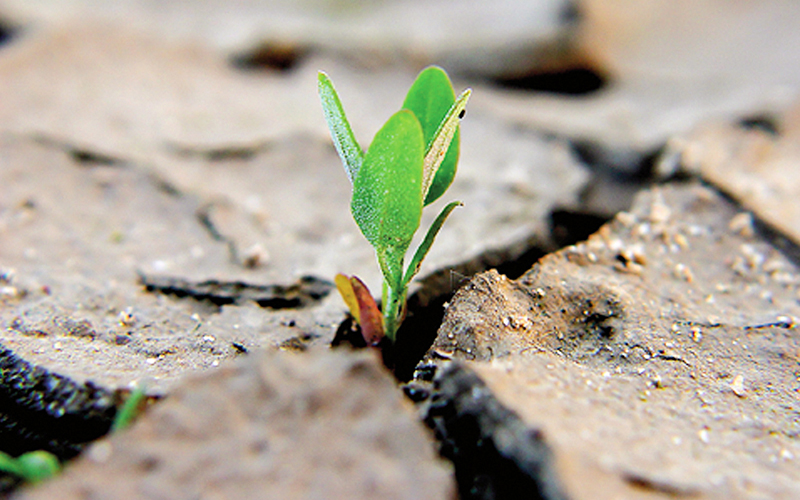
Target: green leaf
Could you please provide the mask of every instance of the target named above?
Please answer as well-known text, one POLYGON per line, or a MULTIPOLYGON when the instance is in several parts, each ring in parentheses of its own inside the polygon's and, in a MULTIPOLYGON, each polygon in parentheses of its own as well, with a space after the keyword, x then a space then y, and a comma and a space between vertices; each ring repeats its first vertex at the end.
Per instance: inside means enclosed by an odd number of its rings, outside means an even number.
POLYGON ((453 179, 458 158, 456 157, 452 164, 448 164, 447 168, 453 171, 447 170, 440 176, 440 167, 452 150, 458 152, 458 128, 472 90, 467 89, 456 100, 442 120, 432 140, 429 144, 425 155, 423 171, 423 192, 426 198, 426 204, 434 185, 435 179, 439 179, 439 184, 435 185, 432 201, 438 198, 449 186, 453 179), (453 140, 455 140, 455 150, 449 148, 453 140))
MULTIPOLYGON (((448 76, 441 68, 432 65, 421 72, 409 90, 402 107, 411 110, 418 118, 422 126, 426 148, 432 143, 438 129, 448 111, 455 101, 455 94, 448 76)), ((427 192, 424 202, 425 206, 439 198, 450 185, 455 175, 459 152, 459 135, 457 131, 452 140, 445 156, 433 180, 428 183, 431 187, 427 192)))
POLYGON ((420 244, 415 253, 410 263, 402 282, 406 287, 413 277, 419 272, 422 262, 430 249, 435 238, 445 221, 452 211, 457 207, 463 204, 458 201, 454 201, 445 206, 431 225, 424 239, 420 244))
POLYGON ((17 459, 3 452, 0 452, 0 471, 6 473, 12 474, 18 477, 23 477, 24 473, 22 465, 18 461, 17 459))
POLYGON ((411 111, 401 110, 393 115, 378 132, 368 150, 358 175, 355 179, 351 207, 353 217, 366 238, 375 249, 378 256, 391 254, 391 259, 402 258, 420 222, 422 207, 421 187, 424 146, 420 123, 411 111))
POLYGON ((363 162, 364 154, 356 139, 346 116, 340 100, 331 80, 325 73, 320 71, 318 75, 318 90, 326 121, 331 133, 335 147, 343 163, 350 182, 353 183, 363 162))
POLYGON ((130 426, 134 419, 138 416, 141 411, 143 403, 146 401, 146 389, 145 384, 140 382, 135 387, 130 393, 124 403, 118 408, 117 413, 112 423, 111 432, 117 432, 123 430, 130 426))
POLYGON ((37 450, 25 453, 16 458, 14 458, 4 452, 0 452, 0 471, 14 475, 30 483, 36 483, 49 478, 57 474, 61 469, 60 462, 56 456, 44 450, 37 450))
POLYGON ((50 478, 54 476, 60 472, 61 466, 57 457, 51 453, 43 450, 37 450, 22 454, 17 459, 23 473, 23 478, 30 483, 37 483, 50 478))

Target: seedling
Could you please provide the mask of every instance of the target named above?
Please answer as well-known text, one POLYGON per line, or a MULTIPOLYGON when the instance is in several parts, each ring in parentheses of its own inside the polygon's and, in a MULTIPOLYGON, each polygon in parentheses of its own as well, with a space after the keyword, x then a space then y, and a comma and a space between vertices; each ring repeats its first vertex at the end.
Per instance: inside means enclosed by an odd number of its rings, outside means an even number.
MULTIPOLYGON (((4 472, 18 477, 25 482, 34 484, 50 478, 58 474, 62 468, 60 461, 54 454, 44 450, 27 452, 17 457, 13 457, 0 451, 0 472, 4 472)), ((146 397, 144 384, 138 384, 118 410, 111 427, 111 432, 117 432, 128 427, 137 416, 146 397)))
POLYGON ((135 419, 141 413, 143 404, 146 404, 146 387, 144 383, 137 383, 123 404, 119 406, 111 427, 111 432, 117 432, 125 429, 130 426, 135 419))
POLYGON ((406 267, 404 261, 413 237, 419 227, 423 208, 440 198, 454 180, 459 153, 459 123, 464 114, 471 90, 467 88, 457 99, 447 74, 439 67, 428 67, 420 73, 407 93, 402 109, 390 117, 376 135, 365 154, 358 144, 330 78, 321 71, 318 77, 318 89, 326 120, 336 148, 352 186, 351 212, 362 233, 375 250, 382 277, 382 312, 364 283, 358 277, 339 274, 335 280, 338 289, 368 344, 377 345, 385 335, 393 343, 406 311, 406 300, 409 282, 414 278, 445 220, 460 202, 451 202, 442 209, 406 267))
POLYGON ((61 465, 57 457, 51 453, 43 450, 37 450, 22 454, 18 457, 12 457, 6 453, 0 452, 0 471, 15 475, 26 482, 33 483, 37 483, 54 476, 61 470, 61 465))

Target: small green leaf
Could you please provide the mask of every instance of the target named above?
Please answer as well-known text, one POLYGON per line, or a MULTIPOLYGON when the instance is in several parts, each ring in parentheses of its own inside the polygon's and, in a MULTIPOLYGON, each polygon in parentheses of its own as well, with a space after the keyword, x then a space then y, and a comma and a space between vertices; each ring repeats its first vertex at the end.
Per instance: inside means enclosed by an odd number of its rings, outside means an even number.
POLYGON ((0 452, 0 472, 12 474, 18 477, 23 477, 24 473, 22 466, 18 461, 18 459, 11 456, 3 452, 0 452))
POLYGON ((423 130, 426 145, 430 143, 443 118, 455 100, 455 94, 448 76, 441 67, 431 66, 421 71, 410 88, 403 103, 403 108, 411 110, 418 118, 423 130))
POLYGON ((140 382, 136 384, 135 388, 131 391, 124 403, 118 408, 117 413, 112 423, 111 432, 117 432, 123 430, 131 425, 132 421, 139 415, 143 403, 146 399, 146 389, 145 384, 140 382))
POLYGON ((392 254, 404 255, 420 222, 422 207, 421 187, 424 146, 421 127, 417 119, 411 111, 401 110, 393 115, 377 133, 367 152, 360 170, 354 182, 351 210, 354 218, 365 237, 375 249, 379 257, 390 249, 392 254))
MULTIPOLYGON (((448 111, 455 101, 455 94, 448 76, 440 67, 432 66, 423 70, 419 75, 408 92, 404 102, 403 107, 414 112, 422 125, 427 152, 448 111)), ((457 130, 449 143, 450 148, 445 148, 446 154, 437 170, 434 170, 435 176, 428 184, 429 188, 423 204, 428 205, 440 197, 450 185, 455 175, 459 154, 459 134, 457 130)))
POLYGON ((340 100, 331 80, 325 73, 320 71, 318 75, 318 90, 326 121, 331 133, 335 147, 343 163, 350 182, 353 183, 363 162, 364 154, 356 139, 346 116, 340 100))
POLYGON ((30 483, 37 483, 50 478, 59 473, 61 469, 61 465, 57 457, 51 453, 43 450, 38 450, 25 453, 17 458, 23 472, 23 478, 30 483))
POLYGON ((25 453, 16 458, 12 457, 6 453, 0 452, 0 471, 12 474, 30 483, 36 483, 49 478, 57 474, 61 469, 61 465, 57 457, 51 453, 43 450, 38 450, 25 453))
POLYGON ((463 204, 458 201, 454 201, 445 206, 431 225, 424 239, 416 251, 410 263, 402 282, 406 287, 413 277, 419 272, 422 262, 430 249, 435 238, 445 221, 452 211, 457 207, 463 204))

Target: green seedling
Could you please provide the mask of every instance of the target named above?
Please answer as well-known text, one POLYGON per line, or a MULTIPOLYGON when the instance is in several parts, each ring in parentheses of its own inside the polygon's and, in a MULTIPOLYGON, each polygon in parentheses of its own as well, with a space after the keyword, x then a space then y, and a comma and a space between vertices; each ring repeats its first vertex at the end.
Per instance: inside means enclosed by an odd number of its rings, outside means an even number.
POLYGON ((61 470, 61 465, 57 457, 51 453, 43 450, 35 450, 37 451, 28 452, 16 457, 12 457, 6 453, 0 452, 0 471, 14 475, 26 482, 31 483, 37 483, 54 476, 61 470))
MULTIPOLYGON (((25 453, 17 457, 13 457, 0 451, 0 471, 17 476, 25 482, 34 484, 50 478, 58 474, 62 468, 58 458, 53 454, 43 449, 25 453)), ((139 414, 146 397, 144 384, 138 384, 118 410, 111 427, 111 432, 117 432, 128 427, 139 414)))
POLYGON ((405 313, 408 285, 417 273, 435 238, 446 219, 460 202, 452 202, 445 206, 433 223, 406 267, 404 261, 413 237, 419 227, 423 208, 441 197, 453 181, 459 156, 459 123, 464 114, 471 90, 467 89, 456 98, 452 85, 446 73, 439 67, 429 67, 421 72, 407 93, 402 109, 390 117, 376 135, 365 153, 358 144, 330 78, 321 71, 318 77, 318 89, 326 120, 336 148, 352 186, 351 213, 362 233, 375 250, 379 266, 383 276, 381 311, 364 283, 355 276, 337 275, 335 283, 368 344, 377 345, 385 335, 393 343, 405 313))
POLYGON ((112 423, 111 432, 117 432, 127 428, 142 411, 142 407, 146 402, 146 387, 144 383, 137 383, 123 404, 118 409, 115 417, 112 423))

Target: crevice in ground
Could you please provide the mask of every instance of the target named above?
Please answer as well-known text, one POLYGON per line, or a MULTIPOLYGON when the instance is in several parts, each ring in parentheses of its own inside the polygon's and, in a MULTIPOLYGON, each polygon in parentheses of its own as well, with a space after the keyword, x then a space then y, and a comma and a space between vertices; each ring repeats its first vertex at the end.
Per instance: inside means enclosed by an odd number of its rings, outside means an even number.
POLYGON ((74 148, 70 148, 67 152, 76 163, 87 166, 115 166, 121 164, 120 160, 111 156, 100 153, 94 152, 84 149, 74 148))
POLYGON ((656 166, 664 151, 664 145, 659 145, 646 150, 612 147, 593 141, 568 139, 567 142, 575 155, 590 172, 592 177, 580 195, 580 211, 586 214, 592 214, 602 217, 610 218, 619 212, 629 209, 636 194, 654 183, 656 166))
POLYGON ((440 445, 440 454, 453 462, 461 500, 471 499, 490 500, 525 498, 548 500, 559 500, 567 498, 557 478, 552 453, 541 434, 525 425, 518 416, 501 404, 476 374, 454 362, 435 381, 433 393, 424 416, 426 424, 433 430, 440 445))
MULTIPOLYGON (((75 457, 91 442, 108 433, 120 402, 120 394, 111 392, 89 382, 79 384, 66 377, 51 372, 17 357, 12 351, 0 345, 0 450, 13 456, 36 450, 43 450, 55 454, 61 462, 75 457)), ((0 492, 6 493, 19 485, 19 479, 0 472, 0 492)))
POLYGON ((21 31, 19 27, 9 20, 4 18, 0 15, 0 47, 9 44, 21 31))
POLYGON ((590 211, 579 209, 575 210, 557 209, 550 214, 550 223, 551 235, 557 247, 562 248, 585 240, 609 220, 609 218, 590 211))
POLYGON ((608 77, 600 71, 587 64, 579 64, 574 66, 560 67, 548 70, 538 69, 527 74, 498 78, 494 82, 503 88, 538 92, 569 96, 582 96, 595 93, 606 87, 608 83, 608 77))
POLYGON ((283 73, 289 72, 296 68, 310 52, 309 48, 295 43, 274 41, 272 42, 263 42, 250 49, 234 55, 230 59, 232 66, 238 70, 247 71, 269 71, 283 73))
POLYGON ((273 144, 267 140, 238 144, 234 143, 210 147, 206 147, 194 145, 184 145, 172 143, 167 144, 168 149, 177 156, 185 158, 198 158, 212 162, 244 160, 249 160, 267 150, 273 144))
POLYGON ((760 113, 743 117, 738 120, 738 126, 748 130, 758 130, 772 136, 779 136, 781 129, 779 117, 768 113, 760 113))
POLYGON ((589 55, 578 47, 575 41, 576 31, 581 28, 583 13, 579 5, 574 2, 565 2, 561 13, 562 31, 566 36, 547 44, 539 44, 540 51, 533 65, 528 70, 518 70, 512 73, 497 76, 492 79, 493 83, 501 88, 522 91, 551 94, 568 98, 588 96, 603 91, 611 82, 611 74, 589 55))
POLYGON ((198 282, 176 277, 155 276, 139 273, 139 280, 148 292, 170 295, 180 298, 187 298, 203 302, 209 302, 217 306, 253 302, 264 308, 275 309, 290 309, 307 307, 317 303, 329 294, 333 287, 333 283, 313 276, 305 276, 290 285, 259 285, 236 281, 207 280, 198 282))
POLYGON ((77 164, 85 167, 108 166, 122 166, 128 163, 125 159, 106 153, 73 144, 55 137, 39 134, 37 134, 32 138, 35 143, 62 151, 72 159, 77 164))
POLYGON ((240 263, 240 257, 237 243, 234 239, 227 236, 219 230, 213 220, 211 212, 213 208, 213 203, 207 203, 197 209, 196 214, 197 219, 202 228, 208 233, 212 240, 220 242, 225 244, 227 249, 230 261, 235 264, 240 263))
POLYGON ((738 208, 743 212, 748 213, 752 219, 753 230, 762 238, 776 249, 796 266, 800 267, 800 246, 795 241, 788 237, 779 229, 760 217, 750 209, 744 206, 738 201, 734 195, 716 185, 710 183, 701 177, 686 176, 681 169, 677 179, 683 182, 687 182, 693 179, 700 181, 706 187, 716 192, 727 201, 738 208))

